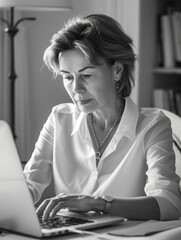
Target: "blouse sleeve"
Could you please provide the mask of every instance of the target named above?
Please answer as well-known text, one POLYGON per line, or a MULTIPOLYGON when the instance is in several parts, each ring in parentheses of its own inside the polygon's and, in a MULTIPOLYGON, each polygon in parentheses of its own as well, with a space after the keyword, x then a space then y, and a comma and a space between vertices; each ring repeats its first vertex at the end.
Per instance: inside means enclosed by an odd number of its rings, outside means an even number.
POLYGON ((161 114, 159 118, 156 123, 153 123, 145 139, 145 143, 147 147, 146 154, 148 169, 146 173, 147 175, 147 182, 145 186, 145 190, 146 194, 150 196, 154 196, 158 203, 160 208, 161 220, 176 219, 180 217, 181 213, 181 197, 179 187, 179 178, 175 172, 175 155, 173 149, 173 145, 171 125, 170 121, 168 118, 161 114))
POLYGON ((33 199, 35 203, 39 200, 45 188, 50 184, 52 177, 52 166, 53 150, 54 128, 54 121, 53 112, 52 112, 45 123, 41 132, 40 133, 38 140, 35 145, 35 148, 30 159, 27 164, 26 164, 24 169, 24 173, 29 189, 33 196, 33 199))

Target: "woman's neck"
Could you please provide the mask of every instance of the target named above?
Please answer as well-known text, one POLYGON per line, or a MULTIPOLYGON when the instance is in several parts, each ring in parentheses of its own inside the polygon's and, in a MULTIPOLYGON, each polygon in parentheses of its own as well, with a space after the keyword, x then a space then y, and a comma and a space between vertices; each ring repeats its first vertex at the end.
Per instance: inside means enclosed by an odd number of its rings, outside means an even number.
POLYGON ((125 101, 123 99, 119 99, 119 100, 115 105, 115 106, 106 107, 105 109, 100 109, 94 112, 93 113, 93 117, 94 125, 98 128, 103 131, 105 131, 109 128, 114 124, 115 120, 120 112, 121 110, 121 116, 124 110, 125 101))

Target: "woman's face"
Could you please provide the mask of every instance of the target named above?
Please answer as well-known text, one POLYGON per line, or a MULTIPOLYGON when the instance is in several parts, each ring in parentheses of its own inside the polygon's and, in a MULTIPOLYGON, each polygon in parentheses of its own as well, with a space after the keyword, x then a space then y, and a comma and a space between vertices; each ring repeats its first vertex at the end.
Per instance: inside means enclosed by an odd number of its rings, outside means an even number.
POLYGON ((80 49, 74 49, 72 50, 68 50, 62 53, 60 59, 60 72, 63 78, 64 87, 68 93, 72 100, 82 112, 87 113, 93 112, 97 110, 102 110, 109 107, 113 104, 117 97, 115 84, 116 84, 114 73, 114 66, 110 66, 105 63, 100 66, 95 66, 90 64, 86 59, 84 55, 80 49))

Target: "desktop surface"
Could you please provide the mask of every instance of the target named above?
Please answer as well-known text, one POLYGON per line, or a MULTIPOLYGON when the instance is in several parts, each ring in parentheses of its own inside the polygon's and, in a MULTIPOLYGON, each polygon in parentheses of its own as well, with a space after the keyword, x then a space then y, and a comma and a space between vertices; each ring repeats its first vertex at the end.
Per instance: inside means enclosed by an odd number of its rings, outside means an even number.
MULTIPOLYGON (((81 234, 77 234, 71 233, 71 234, 54 237, 49 238, 52 240, 92 240, 101 239, 101 235, 102 236, 102 240, 106 239, 113 240, 129 240, 127 239, 136 240, 147 240, 180 240, 181 238, 181 226, 170 229, 146 236, 117 236, 107 234, 109 233, 114 233, 118 230, 124 230, 135 226, 139 224, 144 223, 143 221, 127 221, 123 224, 118 224, 104 228, 97 229, 91 232, 99 234, 97 235, 81 234)), ((0 240, 29 240, 38 239, 36 238, 27 237, 10 233, 2 233, 4 234, 0 235, 0 240)))

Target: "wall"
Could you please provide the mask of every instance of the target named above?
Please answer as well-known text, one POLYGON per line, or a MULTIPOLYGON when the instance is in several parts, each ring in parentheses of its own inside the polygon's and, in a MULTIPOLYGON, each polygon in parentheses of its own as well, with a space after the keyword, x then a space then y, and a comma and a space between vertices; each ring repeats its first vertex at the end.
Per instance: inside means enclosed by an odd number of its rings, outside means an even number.
POLYGON ((36 17, 36 21, 28 25, 27 32, 27 45, 29 50, 28 53, 29 87, 29 102, 30 116, 31 140, 30 153, 34 149, 34 145, 38 137, 40 131, 53 106, 57 104, 65 102, 70 101, 69 98, 63 88, 61 79, 53 79, 51 74, 46 67, 43 67, 43 59, 42 61, 44 51, 49 44, 49 41, 51 37, 63 24, 71 16, 71 12, 52 12, 35 12, 26 14, 26 16, 32 16, 36 17))
MULTIPOLYGON (((67 20, 75 15, 84 15, 95 12, 100 13, 104 13, 114 17, 121 22, 122 22, 125 27, 126 31, 129 30, 130 35, 137 44, 138 30, 134 25, 138 23, 138 10, 135 16, 135 9, 137 9, 139 0, 73 0, 73 10, 65 12, 23 12, 24 17, 36 17, 36 21, 29 24, 26 28, 26 38, 28 49, 28 60, 29 82, 30 122, 31 129, 30 140, 31 143, 29 151, 27 155, 27 161, 34 148, 34 145, 38 137, 40 131, 53 106, 57 104, 71 101, 64 90, 62 82, 60 78, 53 80, 52 77, 52 73, 49 72, 46 67, 42 67, 43 63, 42 59, 44 51, 48 45, 51 37, 56 31, 58 31, 67 20), (129 16, 125 13, 129 12, 129 16)), ((137 97, 135 93, 135 100, 137 97)))
POLYGON ((138 57, 138 61, 136 61, 135 72, 135 86, 132 92, 132 98, 138 105, 139 103, 139 90, 140 86, 139 81, 140 77, 139 76, 139 65, 140 45, 140 10, 141 0, 124 0, 120 1, 118 0, 117 15, 117 19, 122 25, 128 35, 132 38, 133 42, 134 51, 135 53, 138 57))

